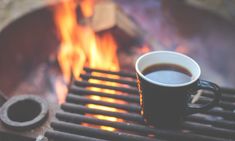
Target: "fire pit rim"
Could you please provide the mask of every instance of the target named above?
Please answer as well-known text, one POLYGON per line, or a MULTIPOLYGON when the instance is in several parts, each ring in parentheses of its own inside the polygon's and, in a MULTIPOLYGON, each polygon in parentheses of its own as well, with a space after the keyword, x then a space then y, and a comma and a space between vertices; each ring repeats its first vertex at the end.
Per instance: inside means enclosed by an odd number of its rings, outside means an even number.
POLYGON ((0 110, 0 118, 4 125, 9 128, 17 130, 24 130, 31 129, 38 126, 44 121, 45 121, 48 116, 48 110, 49 112, 48 104, 45 100, 38 96, 30 95, 21 95, 19 96, 15 96, 6 101, 3 105, 0 110), (24 102, 22 101, 31 101, 37 103, 40 107, 40 111, 32 120, 26 121, 21 122, 12 120, 9 116, 8 111, 10 107, 20 102, 24 102))

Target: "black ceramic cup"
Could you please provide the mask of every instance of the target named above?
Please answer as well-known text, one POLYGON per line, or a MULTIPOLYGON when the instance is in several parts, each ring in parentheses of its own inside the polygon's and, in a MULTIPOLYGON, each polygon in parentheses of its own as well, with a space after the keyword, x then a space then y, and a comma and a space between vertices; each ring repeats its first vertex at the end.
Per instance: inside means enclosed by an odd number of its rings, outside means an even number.
POLYGON ((137 59, 135 67, 137 75, 137 82, 140 96, 141 112, 143 116, 145 121, 150 125, 161 128, 171 128, 180 127, 184 117, 191 114, 201 112, 207 111, 213 107, 217 104, 219 100, 221 95, 220 88, 215 84, 211 82, 204 80, 199 79, 201 72, 199 65, 191 58, 183 54, 169 51, 156 51, 145 54, 141 56, 137 59), (150 66, 154 65, 156 64, 174 64, 186 68, 192 75, 191 81, 185 83, 177 84, 166 84, 158 82, 148 78, 143 74, 143 70, 150 66), (191 95, 201 89, 209 90, 213 92, 214 98, 211 102, 204 105, 190 105, 191 95))

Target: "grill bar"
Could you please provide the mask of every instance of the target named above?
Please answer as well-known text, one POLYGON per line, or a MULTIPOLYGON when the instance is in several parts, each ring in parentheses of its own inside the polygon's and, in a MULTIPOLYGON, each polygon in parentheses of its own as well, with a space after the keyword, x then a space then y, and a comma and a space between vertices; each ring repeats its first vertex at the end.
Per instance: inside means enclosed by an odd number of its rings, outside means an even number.
POLYGON ((139 114, 122 113, 106 111, 97 109, 94 109, 88 108, 85 106, 78 105, 65 103, 61 107, 62 109, 68 112, 81 114, 81 113, 98 114, 109 116, 120 118, 125 119, 123 120, 128 120, 138 122, 144 124, 144 122, 142 116, 139 114))
POLYGON ((114 122, 102 120, 90 117, 86 117, 82 115, 65 113, 59 112, 61 113, 56 114, 56 117, 61 120, 66 121, 72 121, 72 123, 76 123, 78 124, 82 122, 90 123, 100 125, 102 125, 114 127, 120 129, 122 129, 139 133, 150 134, 154 134, 157 136, 165 137, 165 136, 181 140, 198 140, 202 141, 205 140, 218 141, 216 140, 221 141, 221 140, 217 138, 213 138, 207 137, 192 133, 185 135, 185 133, 175 133, 171 132, 165 133, 168 131, 160 130, 156 130, 152 128, 142 125, 131 124, 129 123, 114 122))
MULTIPOLYGON (((137 84, 135 80, 128 80, 116 79, 103 77, 97 76, 93 76, 89 74, 83 74, 79 75, 82 76, 80 77, 86 80, 91 78, 94 79, 107 81, 120 83, 123 84, 128 84, 128 85, 136 87, 137 84)), ((233 89, 226 88, 222 88, 223 93, 224 92, 227 92, 228 94, 226 94, 226 93, 221 96, 221 100, 224 101, 232 102, 234 102, 235 100, 235 96, 230 94, 229 93, 233 92, 234 94, 235 92, 233 89)), ((213 98, 214 96, 213 94, 209 93, 203 93, 203 96, 210 97, 208 98, 213 98)), ((222 102, 222 105, 226 105, 227 105, 226 102, 225 103, 225 104, 222 102)), ((109 72, 108 70, 107 72, 109 72)), ((234 106, 233 104, 232 106, 234 106)), ((230 106, 226 106, 228 107, 230 106)), ((137 92, 137 89, 136 90, 137 92)))
POLYGON ((113 90, 124 92, 131 94, 138 94, 138 90, 136 88, 132 88, 118 87, 105 85, 93 83, 88 82, 84 81, 74 81, 74 84, 78 86, 87 87, 94 87, 113 90))
MULTIPOLYGON (((137 88, 130 88, 132 87, 128 88, 122 87, 109 86, 100 84, 92 83, 84 81, 74 81, 75 85, 85 87, 96 87, 101 88, 114 90, 128 93, 137 94, 138 94, 138 92, 137 88)), ((230 99, 231 102, 222 101, 219 103, 219 107, 220 106, 224 108, 230 109, 234 109, 235 105, 234 103, 231 103, 234 97, 232 96, 226 96, 228 97, 221 96, 228 99, 230 99)), ((210 101, 210 100, 211 94, 207 93, 206 94, 207 96, 209 95, 210 97, 204 97, 204 99, 200 99, 199 102, 204 103, 206 103, 210 101)))
POLYGON ((214 109, 210 110, 206 113, 209 114, 217 116, 220 116, 228 120, 230 120, 234 121, 235 117, 235 112, 226 110, 225 110, 214 109))
MULTIPOLYGON (((211 114, 218 116, 221 116, 225 118, 227 118, 234 119, 235 117, 235 113, 231 111, 220 110, 216 109, 213 109, 208 111, 210 115, 211 114)), ((136 112, 138 112, 140 108, 141 107, 137 106, 133 109, 136 109, 136 112)), ((102 106, 102 104, 104 102, 100 102, 102 106)), ((112 95, 111 93, 110 95, 112 95)), ((103 105, 105 105, 104 103, 103 105)))
POLYGON ((89 74, 81 74, 80 76, 81 78, 86 80, 87 79, 94 79, 106 81, 120 83, 121 84, 125 84, 135 87, 137 86, 137 83, 134 81, 127 80, 121 79, 116 79, 104 77, 98 76, 93 76, 89 74))
POLYGON ((227 120, 221 120, 220 118, 222 117, 217 117, 220 119, 216 119, 215 117, 213 117, 212 118, 209 114, 208 117, 204 117, 206 116, 203 117, 195 115, 194 115, 187 117, 186 120, 196 122, 207 124, 214 125, 212 126, 224 128, 226 129, 226 128, 235 130, 235 122, 234 122, 227 120), (207 118, 210 117, 211 117, 210 119, 207 118))
POLYGON ((76 105, 76 103, 87 104, 96 104, 104 106, 107 106, 120 109, 125 110, 132 112, 140 112, 140 106, 139 106, 132 104, 119 104, 102 101, 94 100, 90 99, 92 98, 87 98, 82 96, 74 95, 69 94, 67 97, 66 101, 71 103, 75 103, 76 105))
POLYGON ((102 125, 107 126, 114 127, 118 129, 122 129, 125 130, 139 133, 146 134, 154 133, 154 130, 150 128, 143 125, 138 125, 129 123, 121 122, 115 122, 104 120, 99 119, 92 117, 87 117, 83 115, 78 114, 74 114, 62 112, 58 113, 57 112, 56 117, 59 119, 65 121, 71 121, 78 124, 82 122, 95 124, 98 125, 102 125))
POLYGON ((221 87, 221 90, 223 93, 230 94, 234 95, 235 91, 235 89, 229 88, 221 87))
MULTIPOLYGON (((134 105, 133 104, 131 105, 118 104, 105 102, 101 101, 90 100, 90 99, 79 96, 68 95, 67 100, 68 102, 75 103, 83 103, 87 104, 88 103, 97 104, 105 106, 114 107, 112 108, 117 108, 130 111, 139 113, 140 111, 140 106, 134 105)), ((187 119, 191 121, 196 121, 201 123, 210 124, 214 125, 214 126, 227 128, 231 129, 235 129, 235 122, 233 122, 225 120, 219 120, 204 118, 194 115, 187 118, 187 119)), ((223 112, 222 110, 221 112, 223 112)))
MULTIPOLYGON (((230 102, 220 101, 218 105, 219 106, 225 109, 230 110, 234 110, 235 104, 230 102)), ((204 104, 205 103, 209 103, 211 100, 208 98, 204 98, 206 97, 199 99, 198 103, 200 103, 204 104)))
POLYGON ((66 141, 64 140, 69 141, 108 141, 106 140, 100 139, 88 137, 86 136, 75 135, 70 133, 61 132, 59 131, 54 131, 54 130, 52 131, 50 130, 46 132, 45 135, 48 138, 58 141, 66 141))
MULTIPOLYGON (((148 140, 152 141, 156 140, 179 141, 235 141, 235 89, 222 88, 221 90, 223 94, 220 102, 218 106, 204 113, 196 114, 186 117, 181 129, 173 130, 166 130, 149 127, 145 125, 143 118, 140 114, 140 109, 138 91, 136 84, 135 74, 123 72, 115 72, 88 68, 84 68, 85 74, 81 74, 82 81, 74 81, 69 90, 69 94, 67 97, 66 102, 61 106, 61 110, 56 115, 57 120, 52 122, 51 126, 54 130, 49 132, 45 135, 49 135, 51 139, 72 140, 83 140, 82 138, 89 140, 99 139, 104 140, 126 140, 130 141, 134 140, 148 140), (87 107, 87 104, 100 105, 118 109, 115 111, 107 111, 104 109, 95 109, 87 107), (124 120, 118 122, 99 119, 93 115, 100 115, 114 117, 124 120), (91 83, 87 81, 90 79, 94 79, 109 82, 114 82, 121 85, 116 86, 105 85, 102 83, 91 83), (107 92, 100 92, 88 89, 87 87, 95 87, 103 89, 107 89, 116 91, 114 95, 107 92), (104 97, 107 98, 112 98, 118 100, 122 100, 122 104, 117 102, 112 103, 101 99, 104 97), (101 126, 105 126, 117 129, 113 132, 106 131, 98 128, 101 126), (110 74, 120 76, 113 78, 107 78, 103 76, 106 74, 110 74), (88 97, 93 95, 102 97, 99 99, 91 99, 88 97), (93 72, 98 72, 95 76, 93 72)), ((212 93, 205 91, 197 102, 202 104, 207 103, 215 96, 212 93)))
POLYGON ((211 135, 212 136, 230 139, 235 139, 235 131, 227 129, 220 128, 208 126, 209 125, 203 125, 198 123, 192 122, 188 122, 188 121, 183 124, 184 129, 185 128, 191 130, 197 133, 208 135, 211 135))
POLYGON ((136 79, 136 75, 132 73, 126 72, 121 71, 119 72, 110 71, 97 69, 89 68, 85 67, 84 69, 85 71, 90 73, 93 72, 97 72, 101 73, 110 74, 116 75, 124 77, 129 77, 135 79, 136 79))
POLYGON ((99 138, 103 138, 108 140, 117 141, 121 141, 119 140, 126 141, 159 141, 161 140, 155 139, 151 139, 146 137, 130 134, 123 133, 115 131, 115 132, 104 131, 104 130, 94 128, 90 127, 86 127, 81 125, 68 123, 66 122, 61 121, 59 122, 52 122, 51 126, 53 127, 51 128, 57 129, 57 130, 71 133, 80 134, 87 136, 89 136, 99 138))
MULTIPOLYGON (((122 118, 127 120, 136 121, 143 123, 143 120, 141 116, 137 114, 123 113, 113 112, 105 111, 94 109, 90 109, 84 106, 80 106, 66 105, 67 110, 70 110, 71 113, 72 111, 76 113, 83 113, 85 110, 85 113, 97 114, 101 114, 102 113, 104 115, 111 116, 119 118, 122 118)), ((192 121, 196 121, 200 123, 212 123, 218 126, 219 127, 225 127, 230 129, 234 129, 234 122, 230 122, 225 120, 218 120, 216 121, 208 119, 197 117, 199 116, 194 115, 189 118, 187 118, 187 120, 192 121)), ((211 128, 205 127, 208 130, 213 130, 217 131, 217 128, 215 127, 209 127, 211 128)), ((226 130, 229 132, 233 132, 233 130, 226 130)), ((188 129, 188 126, 185 126, 186 129, 188 129)), ((200 127, 198 126, 193 126, 196 127, 200 127)))
MULTIPOLYGON (((81 95, 88 94, 96 95, 101 96, 113 98, 117 99, 121 99, 126 101, 135 102, 139 103, 139 96, 131 95, 125 95, 113 94, 101 92, 94 91, 86 89, 82 87, 77 87, 79 86, 72 85, 69 92, 72 93, 81 95)), ((223 102, 221 103, 224 105, 226 105, 229 107, 228 104, 229 106, 231 101, 232 102, 232 106, 234 106, 233 102, 235 101, 235 96, 234 96, 230 94, 223 94, 221 97, 221 101, 223 101, 225 102, 225 104, 223 104, 223 102)), ((206 98, 208 97, 207 101, 203 100, 206 102, 210 101, 209 100, 209 98, 213 98, 215 96, 212 94, 208 93, 204 93, 202 94, 204 95, 200 97, 203 97, 204 96, 206 98)))
MULTIPOLYGON (((221 97, 221 99, 222 101, 233 102, 235 101, 235 96, 230 94, 226 94, 224 93, 221 97)), ((203 96, 211 98, 215 97, 214 96, 214 95, 210 93, 203 93, 203 96)))
POLYGON ((139 103, 139 96, 135 95, 127 95, 121 94, 123 95, 119 94, 113 94, 101 92, 94 91, 85 89, 86 88, 79 87, 72 85, 70 90, 69 93, 76 95, 95 95, 99 96, 112 98, 122 100, 129 102, 132 102, 139 103))

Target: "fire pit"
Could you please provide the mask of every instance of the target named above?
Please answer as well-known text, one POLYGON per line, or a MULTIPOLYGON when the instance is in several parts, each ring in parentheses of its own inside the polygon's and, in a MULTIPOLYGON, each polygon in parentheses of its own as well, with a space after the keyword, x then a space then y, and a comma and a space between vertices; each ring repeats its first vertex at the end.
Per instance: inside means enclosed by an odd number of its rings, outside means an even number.
MULTIPOLYGON (((10 96, 25 93, 31 93, 38 94, 49 99, 54 96, 59 98, 51 102, 63 101, 63 94, 57 94, 62 92, 58 85, 64 85, 65 90, 72 77, 78 78, 84 65, 99 68, 111 70, 116 70, 120 69, 120 65, 124 66, 125 63, 119 63, 117 52, 126 52, 131 51, 131 45, 136 44, 135 39, 139 38, 138 29, 136 29, 136 25, 120 10, 118 10, 118 6, 114 3, 100 4, 96 7, 96 14, 94 18, 100 15, 101 9, 103 7, 108 7, 107 10, 111 8, 110 12, 113 12, 110 17, 111 20, 116 13, 117 12, 122 18, 117 20, 125 20, 129 26, 134 27, 134 29, 128 30, 118 23, 114 23, 111 27, 107 26, 103 27, 94 27, 92 20, 84 15, 80 16, 82 9, 87 6, 91 6, 95 4, 83 3, 70 2, 66 3, 60 3, 49 6, 30 13, 6 27, 0 34, 1 58, 0 66, 4 68, 0 70, 0 75, 2 80, 0 83, 1 90, 10 97, 10 96), (126 45, 122 42, 126 39, 129 39, 126 45), (82 36, 78 34, 81 33, 87 33, 82 36), (82 8, 80 8, 81 4, 85 6, 82 8), (9 80, 9 76, 11 76, 12 80, 9 80), (70 22, 72 24, 65 25, 70 22), (122 26, 121 29, 117 26, 122 26), (11 65, 6 65, 10 63, 11 65)), ((137 51, 142 49, 135 48, 137 51)), ((119 53, 122 55, 125 53, 119 53)), ((130 69, 129 65, 127 68, 130 69)))
MULTIPOLYGON (((0 117, 2 121, 0 125, 0 140, 15 140, 19 139, 36 140, 43 140, 47 138, 51 140, 85 140, 89 141, 110 140, 189 140, 222 141, 235 140, 234 101, 234 90, 223 88, 223 96, 219 106, 207 112, 194 115, 188 117, 180 130, 172 131, 156 129, 146 126, 140 114, 139 98, 133 71, 133 66, 136 56, 152 50, 173 50, 185 53, 195 58, 206 71, 206 76, 212 78, 220 84, 227 86, 234 86, 234 67, 231 63, 233 58, 230 54, 234 53, 233 45, 235 45, 233 38, 235 29, 232 25, 226 22, 217 22, 218 18, 213 16, 207 20, 201 20, 211 15, 202 16, 206 12, 202 11, 195 15, 195 19, 187 22, 186 27, 181 21, 187 21, 190 15, 184 15, 188 10, 195 14, 199 9, 184 8, 177 10, 179 5, 151 0, 142 5, 143 0, 136 0, 136 3, 120 0, 116 2, 123 6, 124 10, 111 1, 100 0, 95 3, 84 1, 74 1, 57 3, 37 10, 30 13, 10 24, 0 33, 0 88, 3 92, 0 96, 0 105, 3 104, 0 117), (145 23, 142 27, 156 29, 154 36, 145 35, 137 23, 129 15, 135 17, 139 23, 145 23), (153 23, 144 21, 143 13, 131 12, 133 8, 144 10, 152 14, 153 23), (20 115, 16 111, 21 111, 29 107, 30 114, 20 115), (225 43, 225 50, 218 48, 217 43, 225 43), (200 25, 204 25, 198 34, 194 29, 199 29, 200 25), (217 26, 210 26, 206 28, 214 21, 217 26), (119 70, 128 70, 132 73, 123 72, 119 70), (224 37, 217 36, 221 31, 224 37), (222 27, 220 31, 214 30, 218 27, 222 27), (33 95, 21 96, 28 93, 33 95), (170 12, 176 14, 168 16, 170 12), (199 18, 199 22, 192 22, 199 18), (209 47, 213 46, 213 53, 209 47), (201 39, 207 36, 208 40, 201 39), (125 9, 129 14, 128 16, 124 11, 125 9), (221 58, 226 60, 221 63, 221 58), (179 34, 175 34, 176 28, 179 34), (48 101, 49 107, 44 101, 48 101), (164 14, 164 10, 169 11, 164 14)), ((197 103, 205 103, 211 100, 212 94, 203 91, 203 95, 197 103)))

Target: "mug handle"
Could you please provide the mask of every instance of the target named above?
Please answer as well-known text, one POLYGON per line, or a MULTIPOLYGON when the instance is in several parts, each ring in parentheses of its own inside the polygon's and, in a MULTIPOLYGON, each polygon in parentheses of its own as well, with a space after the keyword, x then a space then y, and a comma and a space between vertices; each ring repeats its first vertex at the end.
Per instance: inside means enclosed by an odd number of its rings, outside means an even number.
POLYGON ((215 95, 213 100, 209 103, 197 106, 189 105, 188 104, 188 108, 186 112, 186 115, 194 114, 195 113, 204 112, 210 109, 216 105, 218 103, 221 96, 221 94, 220 87, 217 85, 211 82, 204 80, 199 80, 198 84, 197 85, 196 91, 202 89, 212 91, 214 95, 215 95))

